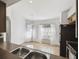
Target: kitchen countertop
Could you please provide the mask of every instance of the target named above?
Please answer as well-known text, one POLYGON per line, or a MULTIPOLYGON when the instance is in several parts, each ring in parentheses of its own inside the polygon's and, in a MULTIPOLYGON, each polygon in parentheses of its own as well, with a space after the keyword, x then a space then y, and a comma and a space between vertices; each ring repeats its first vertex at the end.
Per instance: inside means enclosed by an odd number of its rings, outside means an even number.
MULTIPOLYGON (((14 55, 10 53, 9 52, 14 49, 18 47, 21 47, 21 45, 11 44, 13 43, 9 43, 3 42, 5 43, 0 42, 0 59, 22 59, 20 58, 19 57, 14 55)), ((51 54, 50 57, 50 59, 66 59, 66 58, 58 56, 51 54)))
POLYGON ((12 54, 5 50, 1 48, 0 49, 0 59, 22 59, 12 54))

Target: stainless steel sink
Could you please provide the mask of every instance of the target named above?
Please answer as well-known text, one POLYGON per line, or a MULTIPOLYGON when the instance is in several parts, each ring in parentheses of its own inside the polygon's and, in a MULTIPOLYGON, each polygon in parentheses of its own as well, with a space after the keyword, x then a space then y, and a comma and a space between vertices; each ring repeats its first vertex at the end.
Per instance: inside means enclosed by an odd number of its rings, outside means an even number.
POLYGON ((22 47, 18 47, 20 48, 17 48, 11 51, 11 53, 17 56, 22 58, 23 59, 50 59, 50 56, 47 54, 40 51, 28 48, 22 47))
POLYGON ((29 53, 29 50, 25 48, 18 48, 14 50, 11 52, 11 53, 18 56, 22 58, 23 57, 29 53))
POLYGON ((47 58, 44 54, 37 52, 31 52, 29 55, 24 58, 25 59, 47 59, 47 58))

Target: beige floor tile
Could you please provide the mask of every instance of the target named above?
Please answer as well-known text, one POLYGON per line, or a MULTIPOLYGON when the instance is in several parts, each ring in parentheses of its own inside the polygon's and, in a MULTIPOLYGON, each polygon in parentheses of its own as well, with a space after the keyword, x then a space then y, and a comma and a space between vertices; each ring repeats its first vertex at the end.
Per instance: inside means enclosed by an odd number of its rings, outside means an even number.
POLYGON ((40 50, 46 52, 56 55, 58 55, 59 57, 60 52, 60 50, 59 46, 55 45, 43 44, 44 43, 32 42, 26 42, 21 45, 31 48, 40 50))

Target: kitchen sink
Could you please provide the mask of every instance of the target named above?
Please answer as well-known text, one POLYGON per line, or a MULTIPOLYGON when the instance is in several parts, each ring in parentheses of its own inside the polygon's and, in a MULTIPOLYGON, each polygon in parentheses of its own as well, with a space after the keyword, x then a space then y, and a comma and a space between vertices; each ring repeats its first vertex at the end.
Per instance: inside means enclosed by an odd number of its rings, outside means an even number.
POLYGON ((44 54, 37 52, 32 52, 23 59, 47 59, 47 58, 44 54))
POLYGON ((12 51, 11 53, 18 56, 22 58, 23 57, 29 53, 30 51, 28 49, 24 48, 20 47, 22 48, 18 48, 12 51))
POLYGON ((23 59, 50 59, 50 56, 48 54, 44 53, 41 51, 36 50, 28 48, 23 47, 19 47, 11 51, 11 53, 23 59))

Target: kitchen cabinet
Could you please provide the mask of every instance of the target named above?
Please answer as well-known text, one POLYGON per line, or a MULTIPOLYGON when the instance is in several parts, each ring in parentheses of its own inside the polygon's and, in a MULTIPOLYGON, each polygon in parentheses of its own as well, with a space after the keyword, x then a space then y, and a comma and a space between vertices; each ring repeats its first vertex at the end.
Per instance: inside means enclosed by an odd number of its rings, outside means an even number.
POLYGON ((5 32, 6 32, 6 4, 4 2, 0 1, 0 33, 5 32))
POLYGON ((76 13, 73 13, 68 19, 69 23, 75 22, 76 20, 76 13))

